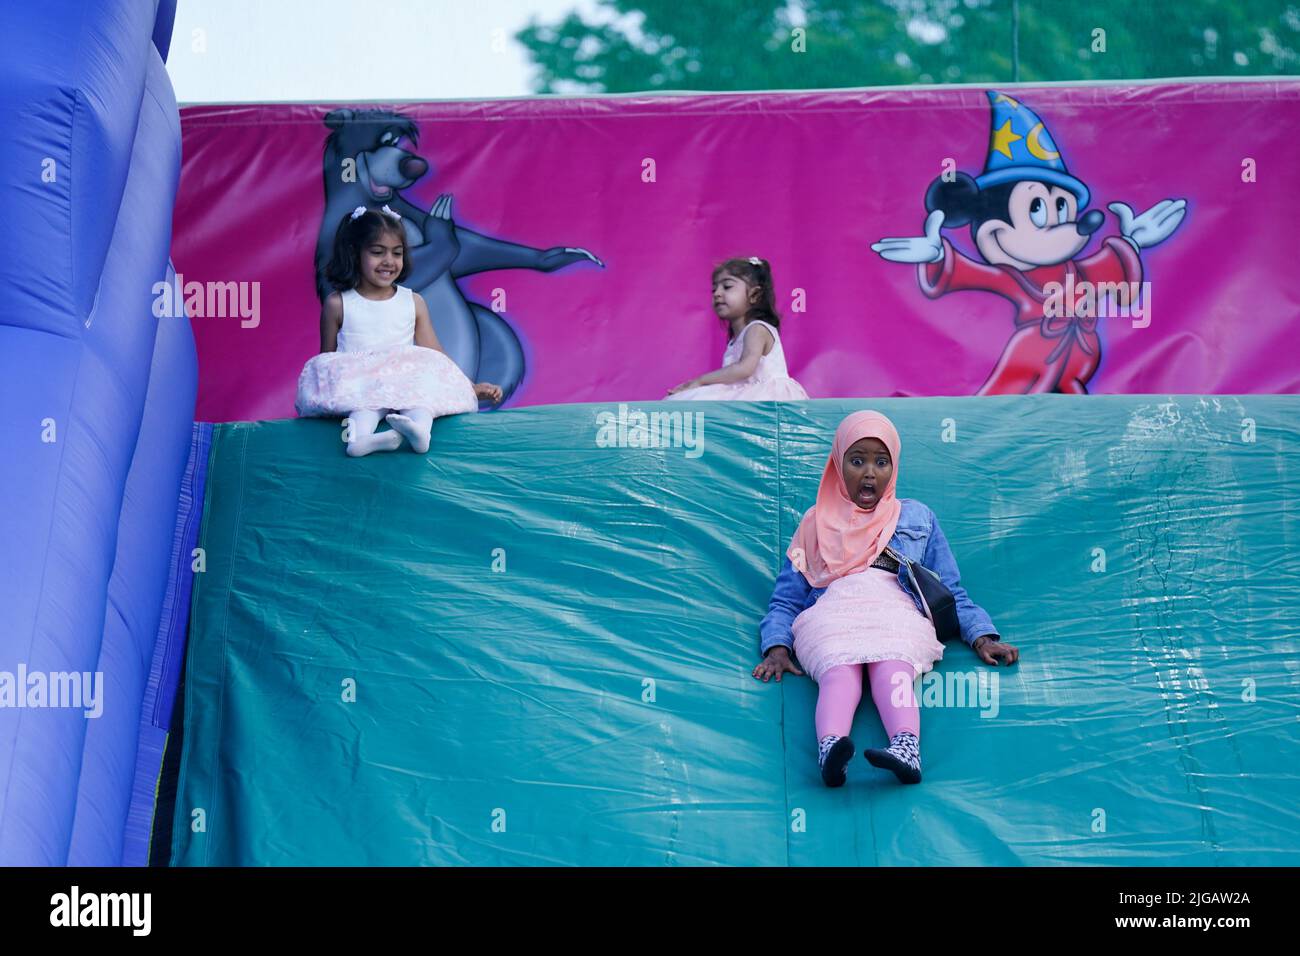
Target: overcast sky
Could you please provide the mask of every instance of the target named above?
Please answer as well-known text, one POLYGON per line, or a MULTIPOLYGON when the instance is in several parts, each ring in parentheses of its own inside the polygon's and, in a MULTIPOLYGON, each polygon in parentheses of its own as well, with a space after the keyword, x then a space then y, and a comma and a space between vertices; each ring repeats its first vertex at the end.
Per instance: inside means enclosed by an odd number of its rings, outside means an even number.
POLYGON ((315 101, 476 98, 531 94, 531 69, 525 50, 512 36, 533 17, 552 24, 570 10, 597 11, 597 0, 179 0, 175 27, 167 65, 179 103, 300 100, 315 101))

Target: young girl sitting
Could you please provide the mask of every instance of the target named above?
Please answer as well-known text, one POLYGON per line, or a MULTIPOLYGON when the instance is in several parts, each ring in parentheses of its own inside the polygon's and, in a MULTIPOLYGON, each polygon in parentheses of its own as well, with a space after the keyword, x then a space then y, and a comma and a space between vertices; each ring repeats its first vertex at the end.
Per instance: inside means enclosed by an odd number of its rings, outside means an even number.
POLYGON ((398 448, 404 437, 416 453, 428 452, 433 418, 478 410, 478 398, 499 403, 502 389, 491 383, 472 384, 440 347, 423 297, 398 283, 409 273, 400 216, 384 205, 382 213, 358 206, 338 227, 326 276, 337 291, 326 297, 321 314, 321 353, 308 361, 299 377, 296 405, 299 416, 346 416, 347 455, 355 457, 398 448), (389 422, 392 431, 376 432, 381 416, 389 422))
POLYGON ((777 329, 780 320, 776 312, 771 272, 767 262, 756 257, 746 259, 729 259, 715 268, 713 275, 713 300, 715 314, 728 326, 729 342, 723 356, 723 367, 669 389, 668 398, 687 400, 803 400, 809 397, 800 384, 789 376, 777 329))
POLYGON ((838 427, 813 507, 806 512, 790 545, 761 628, 763 660, 752 673, 765 681, 785 673, 804 674, 790 659, 791 649, 819 687, 815 718, 822 778, 827 787, 845 783, 845 768, 855 749, 848 735, 863 691, 863 664, 889 743, 885 749, 867 749, 863 755, 875 766, 890 770, 904 783, 920 783, 919 716, 913 682, 942 658, 943 648, 909 580, 908 568, 895 555, 915 561, 937 573, 955 598, 961 636, 986 664, 1016 663, 1019 650, 1001 641, 986 611, 974 604, 960 584, 958 567, 933 511, 917 500, 895 498, 901 441, 888 418, 872 410, 848 415, 838 427))

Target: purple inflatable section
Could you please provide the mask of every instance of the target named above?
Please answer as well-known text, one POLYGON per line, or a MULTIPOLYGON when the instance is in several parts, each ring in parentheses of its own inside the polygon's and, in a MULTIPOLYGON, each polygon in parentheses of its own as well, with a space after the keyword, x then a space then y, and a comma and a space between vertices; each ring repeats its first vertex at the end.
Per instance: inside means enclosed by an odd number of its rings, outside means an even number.
POLYGON ((135 765, 141 702, 159 627, 182 469, 189 449, 196 376, 193 341, 186 320, 154 315, 156 286, 166 278, 180 158, 179 116, 154 34, 169 32, 175 4, 51 0, 45 3, 0 5, 0 26, 9 50, 0 65, 0 166, 12 172, 0 185, 7 226, 0 238, 0 587, 0 865, 119 864, 135 765))

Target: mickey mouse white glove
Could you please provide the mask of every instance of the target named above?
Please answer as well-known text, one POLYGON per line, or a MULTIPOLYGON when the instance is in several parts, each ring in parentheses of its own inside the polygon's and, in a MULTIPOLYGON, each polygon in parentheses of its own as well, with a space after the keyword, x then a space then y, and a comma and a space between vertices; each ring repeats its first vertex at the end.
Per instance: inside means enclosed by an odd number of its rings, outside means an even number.
POLYGON ((1139 215, 1135 215, 1131 207, 1121 202, 1109 203, 1108 208, 1118 217, 1121 234, 1138 249, 1152 247, 1167 239, 1176 229, 1186 215, 1186 199, 1166 199, 1139 215))

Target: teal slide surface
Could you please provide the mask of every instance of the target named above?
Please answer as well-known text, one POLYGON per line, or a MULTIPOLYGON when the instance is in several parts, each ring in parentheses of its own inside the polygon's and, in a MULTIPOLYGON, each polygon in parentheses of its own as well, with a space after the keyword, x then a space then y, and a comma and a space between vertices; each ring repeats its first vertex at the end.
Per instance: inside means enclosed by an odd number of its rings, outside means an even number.
MULTIPOLYGON (((215 426, 186 674, 185 742, 172 853, 175 865, 1300 865, 1300 558, 1300 396, 1041 396, 759 402, 544 406, 436 421, 432 452, 345 457, 337 422, 297 420, 215 426), (856 757, 844 788, 825 789, 818 775, 813 723, 816 688, 807 678, 757 682, 758 630, 789 537, 814 496, 835 426, 845 414, 868 406, 891 416, 902 437, 898 492, 934 508, 962 569, 963 584, 1022 656, 1013 668, 985 666, 959 642, 920 685, 924 782, 908 787, 856 757), (691 431, 639 431, 637 413, 690 413, 691 431)), ((859 748, 885 743, 868 695, 852 732, 859 748)))

